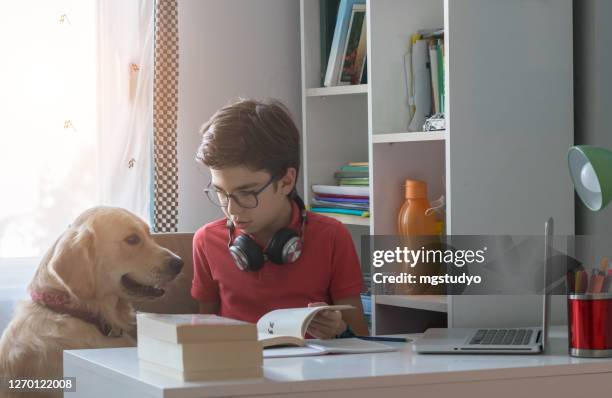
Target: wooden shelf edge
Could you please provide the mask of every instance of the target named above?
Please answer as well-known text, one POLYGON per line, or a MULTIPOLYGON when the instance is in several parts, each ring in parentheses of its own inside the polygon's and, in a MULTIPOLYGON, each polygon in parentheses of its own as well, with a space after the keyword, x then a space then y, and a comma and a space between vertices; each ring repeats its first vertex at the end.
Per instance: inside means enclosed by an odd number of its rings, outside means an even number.
POLYGON ((418 309, 439 312, 448 312, 448 304, 446 295, 437 296, 421 295, 377 295, 373 297, 376 304, 380 304, 400 307, 418 309))
POLYGON ((367 93, 368 89, 368 84, 362 84, 360 85, 355 85, 335 86, 331 87, 311 88, 306 90, 306 97, 320 97, 336 95, 340 95, 361 94, 367 93))
POLYGON ((396 133, 374 134, 372 136, 372 143, 389 143, 412 142, 437 141, 444 141, 446 138, 446 131, 431 131, 429 132, 402 132, 396 133))

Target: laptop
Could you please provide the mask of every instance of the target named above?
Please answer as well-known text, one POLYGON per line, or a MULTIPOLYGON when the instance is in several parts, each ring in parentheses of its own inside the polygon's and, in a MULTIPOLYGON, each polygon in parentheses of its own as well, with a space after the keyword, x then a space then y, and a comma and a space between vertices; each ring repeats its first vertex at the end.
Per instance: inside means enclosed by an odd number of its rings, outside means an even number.
POLYGON ((544 262, 544 284, 542 325, 538 327, 514 328, 481 328, 477 329, 465 328, 429 328, 413 345, 414 352, 425 354, 433 354, 437 353, 452 354, 474 354, 478 353, 499 354, 536 354, 545 352, 547 340, 550 304, 550 296, 546 294, 547 276, 551 255, 553 235, 553 219, 549 218, 546 222, 545 227, 544 262))

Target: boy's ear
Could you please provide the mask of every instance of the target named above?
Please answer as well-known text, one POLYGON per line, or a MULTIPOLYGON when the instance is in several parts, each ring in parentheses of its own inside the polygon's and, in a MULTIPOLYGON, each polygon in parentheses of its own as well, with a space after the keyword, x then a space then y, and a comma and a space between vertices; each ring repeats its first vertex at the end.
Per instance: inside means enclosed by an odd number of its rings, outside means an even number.
POLYGON ((296 185, 297 179, 297 172, 295 168, 289 167, 286 172, 284 176, 280 180, 280 187, 281 191, 284 195, 288 195, 292 192, 296 185))

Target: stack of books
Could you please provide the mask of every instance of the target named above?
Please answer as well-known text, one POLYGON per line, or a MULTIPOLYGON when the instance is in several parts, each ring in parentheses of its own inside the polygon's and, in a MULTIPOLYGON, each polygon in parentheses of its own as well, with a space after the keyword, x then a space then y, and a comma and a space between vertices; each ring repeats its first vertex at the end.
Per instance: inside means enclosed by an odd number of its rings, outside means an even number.
POLYGON ((312 189, 314 193, 314 198, 311 202, 311 211, 321 213, 362 217, 369 217, 369 166, 367 162, 352 162, 347 165, 342 167, 334 175, 339 185, 314 185, 312 189))
POLYGON ((263 353, 261 344, 258 340, 256 325, 215 315, 201 314, 156 314, 138 312, 137 317, 137 347, 140 369, 159 373, 186 381, 247 378, 262 377, 263 353))
POLYGON ((334 173, 334 176, 338 182, 338 185, 343 186, 348 185, 365 186, 369 186, 369 171, 368 162, 352 162, 345 166, 344 166, 338 171, 334 173))

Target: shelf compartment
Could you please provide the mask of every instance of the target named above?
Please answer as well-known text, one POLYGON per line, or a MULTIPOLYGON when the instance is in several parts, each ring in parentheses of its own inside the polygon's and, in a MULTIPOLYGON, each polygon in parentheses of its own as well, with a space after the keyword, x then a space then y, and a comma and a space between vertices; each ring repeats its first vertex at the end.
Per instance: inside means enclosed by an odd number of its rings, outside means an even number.
POLYGON ((442 130, 440 131, 418 132, 404 132, 396 133, 374 134, 372 136, 372 143, 389 143, 412 142, 438 141, 442 141, 446 140, 446 131, 442 130))
POLYGON ((441 312, 447 312, 448 308, 447 295, 375 295, 374 301, 377 305, 380 304, 398 307, 409 308, 441 312))
POLYGON ((365 94, 366 94, 368 90, 368 84, 361 84, 359 85, 348 85, 328 87, 312 88, 306 90, 306 97, 321 97, 337 95, 365 94))
POLYGON ((373 227, 372 234, 376 235, 397 234, 397 213, 405 201, 404 186, 406 179, 420 180, 426 182, 429 202, 439 199, 441 195, 447 195, 445 183, 446 179, 445 141, 423 141, 421 142, 405 142, 388 145, 375 144, 373 147, 371 176, 373 185, 370 201, 371 215, 375 221, 373 227))

